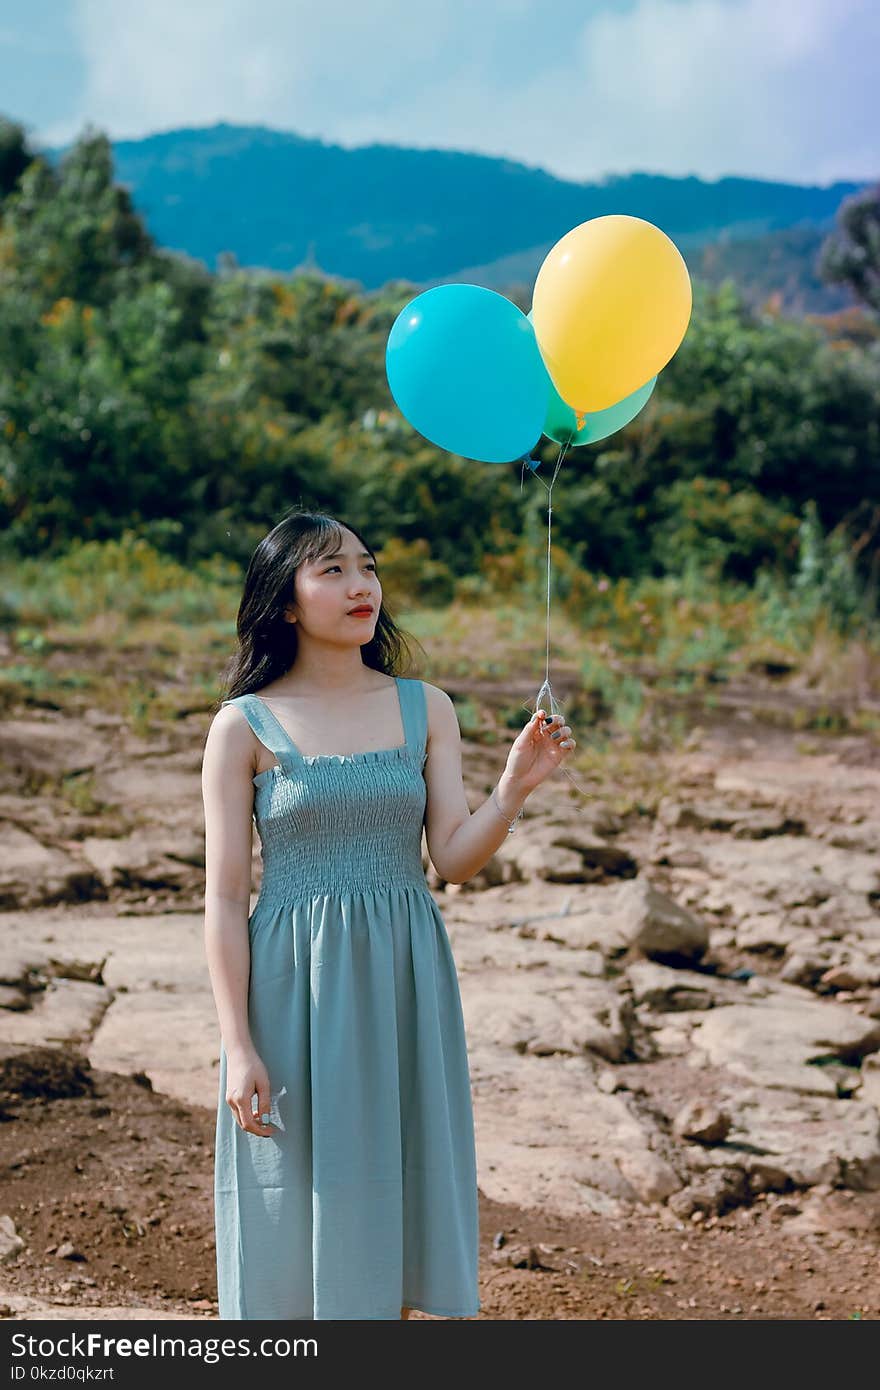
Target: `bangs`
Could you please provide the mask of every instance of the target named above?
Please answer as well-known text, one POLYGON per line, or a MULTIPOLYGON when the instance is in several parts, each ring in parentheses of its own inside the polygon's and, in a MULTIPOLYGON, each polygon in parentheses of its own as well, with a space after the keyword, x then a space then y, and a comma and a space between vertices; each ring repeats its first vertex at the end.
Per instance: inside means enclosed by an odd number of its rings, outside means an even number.
MULTIPOLYGON (((344 531, 338 522, 331 518, 318 522, 310 537, 303 543, 301 558, 305 561, 316 562, 335 551, 342 548, 344 539, 344 531)), ((365 540, 362 545, 375 563, 376 556, 365 540)))

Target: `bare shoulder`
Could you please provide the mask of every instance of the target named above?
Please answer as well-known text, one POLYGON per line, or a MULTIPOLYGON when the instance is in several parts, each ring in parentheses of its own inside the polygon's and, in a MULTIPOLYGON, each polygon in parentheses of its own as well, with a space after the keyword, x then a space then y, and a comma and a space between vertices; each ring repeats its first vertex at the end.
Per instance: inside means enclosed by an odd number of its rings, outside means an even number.
POLYGON ((256 741, 249 724, 242 710, 234 704, 230 703, 222 706, 216 711, 209 726, 205 742, 205 754, 212 759, 222 759, 229 755, 240 760, 245 756, 252 757, 256 741))
POLYGON ((457 729, 458 720, 454 704, 450 696, 442 689, 425 681, 421 681, 425 695, 429 738, 433 735, 442 735, 443 731, 448 731, 454 723, 457 729))
POLYGON ((235 703, 227 703, 220 706, 214 714, 208 731, 215 737, 229 737, 228 731, 249 727, 243 712, 235 703))
POLYGON ((446 704, 448 706, 453 704, 451 698, 445 691, 438 687, 425 681, 420 681, 424 689, 427 703, 429 708, 433 705, 436 709, 446 704))

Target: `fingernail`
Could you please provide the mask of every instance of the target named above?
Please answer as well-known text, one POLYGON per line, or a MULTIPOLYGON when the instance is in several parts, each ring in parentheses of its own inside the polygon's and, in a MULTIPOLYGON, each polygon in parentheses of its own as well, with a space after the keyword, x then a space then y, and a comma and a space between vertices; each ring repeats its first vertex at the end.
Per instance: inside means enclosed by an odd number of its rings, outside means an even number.
POLYGON ((267 1112, 261 1116, 261 1120, 263 1124, 268 1124, 270 1116, 267 1112))

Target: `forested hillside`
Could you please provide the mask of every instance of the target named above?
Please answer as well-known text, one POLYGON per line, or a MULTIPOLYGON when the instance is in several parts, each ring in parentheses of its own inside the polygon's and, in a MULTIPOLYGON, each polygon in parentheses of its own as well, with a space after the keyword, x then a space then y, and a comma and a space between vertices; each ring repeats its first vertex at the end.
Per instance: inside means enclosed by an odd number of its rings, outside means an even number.
MULTIPOLYGON (((284 508, 302 500, 355 519, 381 544, 426 543, 420 572, 430 588, 433 564, 441 597, 443 572, 478 574, 494 556, 502 569, 514 538, 534 533, 546 511, 545 490, 522 484, 517 465, 487 465, 448 455, 417 436, 392 405, 383 369, 388 328, 414 288, 402 280, 366 294, 316 274, 274 275, 229 268, 217 273, 157 246, 119 184, 108 140, 96 133, 80 141, 57 170, 27 149, 19 128, 6 124, 0 140, 0 525, 6 552, 51 554, 77 538, 114 537, 131 528, 184 561, 218 552, 239 560, 284 508)), ((798 530, 815 503, 815 522, 825 534, 836 527, 864 582, 875 580, 880 508, 880 349, 875 316, 867 309, 824 320, 799 321, 749 308, 732 285, 696 285, 694 317, 686 338, 643 413, 620 434, 568 454, 554 493, 554 543, 567 564, 612 576, 681 573, 688 567, 751 583, 762 566, 785 571, 796 557, 798 530)), ((558 450, 545 439, 537 451, 549 465, 558 450)))
MULTIPOLYGON (((839 288, 818 287, 815 275, 815 237, 827 231, 843 198, 855 190, 854 183, 811 187, 745 178, 703 179, 636 173, 594 182, 575 183, 508 159, 444 150, 427 150, 378 145, 349 149, 282 131, 222 124, 207 128, 183 129, 113 143, 115 172, 158 242, 202 260, 214 271, 220 257, 233 256, 240 265, 284 271, 313 267, 375 290, 394 277, 425 285, 455 277, 498 288, 514 282, 530 286, 548 247, 572 225, 608 212, 636 214, 662 226, 680 245, 692 270, 701 272, 706 248, 730 247, 734 253, 725 261, 748 299, 766 284, 768 259, 787 307, 820 311, 843 307, 851 301, 839 288)), ((62 151, 46 152, 55 161, 62 151)))

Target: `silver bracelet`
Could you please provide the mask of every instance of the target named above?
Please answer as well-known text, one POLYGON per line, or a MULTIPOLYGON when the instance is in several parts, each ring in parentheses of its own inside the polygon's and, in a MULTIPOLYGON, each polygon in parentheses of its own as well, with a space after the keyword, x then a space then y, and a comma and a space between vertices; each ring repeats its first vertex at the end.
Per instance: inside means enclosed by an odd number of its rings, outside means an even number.
POLYGON ((524 806, 520 808, 513 820, 510 820, 503 811, 497 798, 495 786, 493 787, 491 795, 492 801, 507 824, 507 833, 511 834, 515 832, 517 821, 523 816, 524 806))

